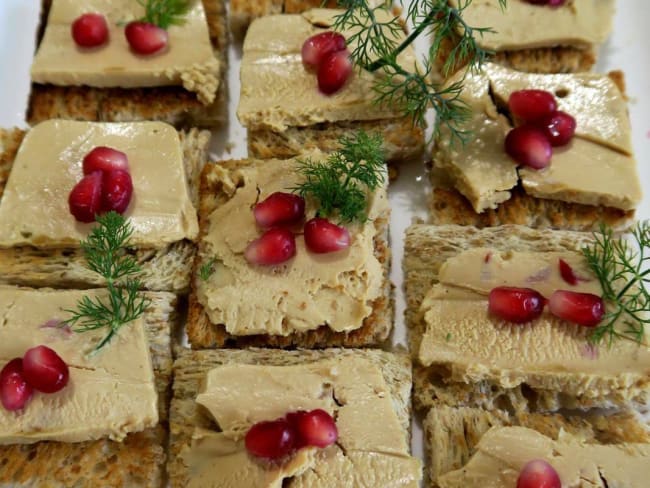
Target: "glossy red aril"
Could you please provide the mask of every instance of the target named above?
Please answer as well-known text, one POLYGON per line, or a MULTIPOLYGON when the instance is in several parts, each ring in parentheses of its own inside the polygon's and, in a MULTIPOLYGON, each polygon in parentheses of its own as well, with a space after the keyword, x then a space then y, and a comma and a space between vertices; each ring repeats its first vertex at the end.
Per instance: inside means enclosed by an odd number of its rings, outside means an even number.
POLYGON ((308 221, 304 227, 304 237, 306 246, 311 252, 318 253, 327 253, 339 251, 348 248, 351 242, 351 238, 348 230, 344 227, 336 225, 326 219, 317 217, 308 221))
POLYGON ((125 153, 109 147, 99 146, 89 152, 83 159, 83 173, 86 175, 95 171, 101 171, 106 172, 117 169, 127 171, 129 170, 128 159, 125 153))
POLYGON ((0 402, 6 410, 13 411, 22 409, 30 399, 33 393, 33 388, 26 380, 24 376, 21 358, 15 358, 7 363, 0 372, 0 402))
POLYGON ((71 34, 75 43, 81 47, 96 47, 102 45, 107 42, 109 35, 108 25, 104 16, 97 13, 86 13, 77 18, 72 24, 71 29, 71 34))
POLYGON ((569 263, 562 259, 559 259, 559 268, 561 276, 564 280, 564 281, 573 286, 577 285, 579 280, 569 263))
POLYGON ((132 180, 130 174, 126 171, 117 169, 112 171, 107 172, 104 176, 101 209, 102 212, 114 211, 121 214, 125 212, 131 200, 133 189, 132 180))
POLYGON ((281 225, 288 225, 300 222, 304 216, 305 206, 305 202, 304 198, 296 194, 281 192, 275 192, 256 205, 253 210, 255 219, 258 225, 263 228, 268 228, 281 225))
POLYGON ((24 376, 28 383, 35 389, 41 392, 48 393, 53 393, 59 391, 67 385, 69 378, 69 370, 67 365, 55 351, 43 345, 28 349, 23 358, 23 370, 24 376))
POLYGON ((552 147, 550 142, 541 130, 533 126, 525 125, 512 129, 507 135, 505 141, 505 150, 508 155, 518 163, 536 169, 543 169, 549 165, 552 155, 552 147))
POLYGON ((352 73, 352 63, 349 52, 345 50, 332 53, 325 57, 318 69, 317 75, 318 85, 321 92, 327 95, 333 94, 342 88, 352 73))
POLYGON ((341 51, 346 49, 346 40, 341 34, 334 32, 328 31, 309 37, 303 44, 301 53, 303 63, 312 68, 318 68, 326 57, 330 54, 336 52, 341 51))
POLYGON ((101 209, 103 178, 103 173, 100 171, 94 171, 81 179, 70 192, 68 200, 70 211, 77 221, 86 223, 93 222, 96 214, 100 213, 101 209))
POLYGON ((548 303, 550 312, 557 317, 572 323, 587 327, 595 327, 601 322, 605 312, 605 306, 602 298, 594 294, 576 292, 564 290, 557 290, 550 297, 548 303))
POLYGON ((518 478, 516 488, 561 488, 561 480, 556 470, 549 463, 544 460, 539 459, 528 462, 522 469, 518 478))
POLYGON ((274 421, 265 421, 256 423, 250 428, 245 437, 245 446, 249 453, 255 456, 272 460, 280 459, 286 456, 295 449, 296 441, 296 435, 294 430, 290 424, 286 419, 279 419, 274 421))
POLYGON ((267 265, 272 265, 281 264, 296 255, 296 247, 294 234, 290 230, 282 228, 275 228, 267 231, 259 238, 249 243, 244 253, 245 258, 250 264, 267 265))
POLYGON ((168 42, 168 32, 155 24, 139 21, 134 21, 126 25, 125 32, 126 38, 131 48, 135 53, 143 55, 150 55, 158 52, 165 48, 168 42))
POLYGON ((544 297, 537 291, 529 288, 523 288, 507 287, 497 287, 491 290, 488 300, 488 309, 489 313, 501 319, 515 323, 526 323, 536 319, 542 314, 546 301, 544 297))
POLYGON ((335 421, 329 413, 321 409, 317 409, 308 412, 302 411, 287 414, 287 420, 294 428, 297 434, 297 447, 312 446, 322 448, 326 447, 337 441, 338 437, 338 431, 335 421))
POLYGON ((576 126, 576 121, 574 117, 562 111, 557 111, 549 115, 545 116, 534 122, 534 125, 542 131, 550 142, 552 146, 562 146, 568 144, 575 134, 576 126))
POLYGON ((543 90, 529 89, 512 92, 507 103, 511 114, 516 118, 528 122, 532 122, 551 114, 557 110, 557 103, 553 94, 543 90))

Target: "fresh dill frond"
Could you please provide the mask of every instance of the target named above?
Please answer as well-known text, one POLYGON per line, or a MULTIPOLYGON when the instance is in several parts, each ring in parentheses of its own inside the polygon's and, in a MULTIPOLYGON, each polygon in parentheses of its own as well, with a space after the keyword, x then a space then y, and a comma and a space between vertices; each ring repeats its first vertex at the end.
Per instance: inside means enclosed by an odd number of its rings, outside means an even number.
POLYGON ((184 17, 189 10, 190 6, 189 0, 137 0, 139 4, 145 8, 145 15, 141 20, 158 26, 166 30, 170 25, 180 25, 184 23, 184 17))
POLYGON ((341 147, 338 151, 331 153, 325 161, 314 161, 310 159, 300 160, 298 170, 305 180, 292 190, 304 197, 312 197, 319 203, 318 215, 323 217, 338 216, 342 222, 366 221, 367 195, 385 182, 385 164, 382 146, 382 137, 378 134, 367 134, 362 130, 349 137, 344 136, 338 140, 341 147))
POLYGON ((61 323, 71 327, 74 332, 81 332, 109 328, 106 336, 96 345, 95 350, 99 350, 108 343, 117 331, 124 325, 136 319, 143 314, 149 303, 148 299, 139 293, 141 282, 135 275, 141 271, 133 257, 126 253, 132 232, 130 224, 119 214, 114 211, 97 217, 97 225, 91 231, 87 239, 80 243, 89 269, 101 275, 106 281, 108 296, 104 299, 97 297, 92 299, 85 295, 78 303, 76 310, 66 310, 72 316, 61 323))
POLYGON ((203 281, 207 281, 214 272, 214 266, 216 262, 216 258, 212 257, 211 259, 201 265, 199 269, 199 278, 203 281))
POLYGON ((631 235, 631 241, 623 237, 615 237, 611 228, 601 226, 600 231, 593 234, 595 239, 593 244, 584 248, 583 253, 591 269, 598 279, 603 291, 603 299, 606 305, 606 313, 601 324, 592 331, 590 340, 596 344, 606 340, 610 346, 615 339, 626 339, 641 343, 645 336, 645 326, 650 323, 650 293, 648 289, 650 282, 650 221, 645 221, 637 224, 631 235))

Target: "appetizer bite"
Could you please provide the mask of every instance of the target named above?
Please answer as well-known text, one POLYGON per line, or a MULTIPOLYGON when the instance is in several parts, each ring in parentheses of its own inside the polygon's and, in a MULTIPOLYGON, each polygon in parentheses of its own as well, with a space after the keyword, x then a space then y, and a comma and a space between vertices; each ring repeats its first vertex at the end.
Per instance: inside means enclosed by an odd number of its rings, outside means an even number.
POLYGON ((386 170, 378 138, 361 133, 341 140, 342 150, 331 154, 313 153, 297 159, 226 161, 205 167, 201 179, 199 251, 195 260, 187 330, 193 348, 255 345, 277 347, 321 347, 337 345, 353 346, 383 343, 387 339, 392 323, 392 302, 388 272, 390 258, 387 239, 389 212, 386 190, 386 170))
POLYGON ((407 355, 371 350, 282 351, 251 349, 183 352, 174 365, 174 393, 171 409, 171 450, 168 468, 172 486, 243 486, 254 488, 275 485, 315 487, 351 486, 372 486, 417 487, 421 478, 421 462, 409 455, 411 370, 407 355))
POLYGON ((432 178, 434 189, 431 211, 433 223, 483 226, 512 224, 591 231, 603 222, 615 228, 628 227, 642 198, 640 182, 630 136, 631 131, 621 73, 612 73, 608 76, 593 74, 569 74, 545 75, 520 73, 488 62, 481 71, 467 76, 461 98, 469 107, 469 117, 454 129, 442 127, 434 150, 432 178))
POLYGON ((195 206, 199 173, 205 161, 209 134, 195 130, 180 133, 167 124, 159 122, 101 123, 52 120, 40 124, 27 131, 3 131, 4 149, 1 162, 8 174, 0 173, 0 282, 37 287, 80 288, 106 286, 106 275, 101 268, 87 268, 88 247, 103 250, 128 246, 128 250, 115 249, 111 252, 127 252, 134 255, 139 268, 140 285, 147 289, 187 292, 198 224, 195 206), (112 213, 129 221, 129 235, 115 234, 121 227, 119 222, 103 226, 103 236, 89 246, 79 245, 97 228, 96 217, 112 213))
MULTIPOLYGON (((327 152, 338 149, 337 139, 351 131, 362 130, 381 134, 384 141, 385 156, 388 161, 402 161, 420 154, 424 143, 423 131, 405 111, 402 103, 377 103, 374 85, 380 80, 387 80, 383 71, 354 70, 350 55, 359 41, 352 29, 333 33, 333 26, 341 10, 313 9, 298 15, 273 15, 254 20, 244 40, 241 70, 241 92, 237 113, 240 122, 247 128, 249 156, 255 158, 289 158, 306 151, 317 149, 327 152)), ((407 46, 398 56, 399 63, 405 70, 415 71, 417 66, 413 46, 407 46)), ((392 43, 398 44, 407 37, 399 26, 388 34, 392 43)), ((388 22, 394 18, 386 10, 378 9, 374 12, 380 20, 388 22)))
POLYGON ((27 116, 29 124, 55 118, 95 121, 161 120, 177 126, 213 126, 222 120, 225 103, 226 39, 225 8, 222 0, 142 0, 101 0, 88 3, 75 0, 44 0, 40 38, 31 71, 32 89, 27 116))

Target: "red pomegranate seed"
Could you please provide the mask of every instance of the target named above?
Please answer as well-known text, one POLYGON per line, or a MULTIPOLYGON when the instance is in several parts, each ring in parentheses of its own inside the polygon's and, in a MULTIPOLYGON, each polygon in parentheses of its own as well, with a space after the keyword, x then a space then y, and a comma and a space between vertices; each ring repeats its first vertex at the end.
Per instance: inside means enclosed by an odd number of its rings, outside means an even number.
POLYGON ((534 122, 534 125, 542 131, 550 142, 552 146, 562 146, 568 144, 575 134, 576 126, 576 121, 574 117, 562 111, 557 111, 552 114, 545 116, 534 122))
POLYGON ((281 192, 275 192, 261 202, 255 205, 253 212, 258 225, 263 228, 268 228, 276 226, 293 224, 299 222, 304 217, 305 205, 305 201, 303 197, 294 194, 281 192))
POLYGON ((338 437, 338 431, 335 421, 329 413, 321 409, 317 409, 308 412, 302 411, 287 414, 287 419, 297 433, 297 447, 312 446, 322 448, 326 447, 337 441, 338 437))
POLYGON ((304 237, 307 248, 312 252, 317 253, 327 253, 339 251, 348 248, 351 242, 350 234, 346 228, 332 223, 326 219, 317 217, 310 220, 304 225, 304 237))
POLYGON ((544 460, 539 459, 528 462, 522 469, 518 478, 516 488, 561 488, 561 480, 556 470, 549 463, 544 460))
POLYGON ((532 122, 551 114, 557 110, 557 103, 553 94, 544 90, 528 89, 513 92, 510 96, 508 102, 508 106, 511 113, 515 118, 528 122, 532 122))
POLYGON ((286 419, 279 419, 274 421, 265 421, 256 423, 250 428, 245 437, 245 445, 248 452, 255 456, 272 460, 281 459, 293 451, 296 445, 296 433, 292 427, 286 419))
POLYGON ((527 288, 503 287, 497 287, 491 290, 488 300, 488 309, 489 313, 501 319, 515 323, 526 323, 536 319, 542 314, 546 300, 540 293, 533 289, 527 288))
POLYGON ((133 186, 130 174, 126 171, 117 169, 104 174, 103 190, 101 208, 102 212, 114 211, 121 214, 125 212, 131 200, 133 191, 133 186))
POLYGON ((95 171, 100 171, 107 172, 116 169, 127 171, 129 172, 128 159, 125 153, 109 147, 99 146, 90 151, 83 159, 83 173, 86 175, 95 171))
POLYGON ((156 25, 150 23, 138 21, 128 23, 125 29, 126 38, 131 48, 135 53, 143 55, 150 55, 161 51, 168 44, 168 35, 167 31, 156 25))
POLYGON ((320 91, 327 95, 333 94, 342 88, 352 73, 352 62, 348 51, 344 50, 329 54, 322 62, 318 69, 317 78, 320 91))
POLYGON ((249 263, 261 265, 274 265, 282 263, 296 255, 296 247, 294 234, 290 230, 282 228, 275 228, 267 231, 259 238, 249 243, 244 253, 245 258, 249 263))
POLYGON ((67 365, 55 351, 43 345, 28 349, 23 358, 23 368, 24 376, 28 383, 36 390, 46 393, 53 393, 59 391, 67 385, 69 378, 69 370, 67 365))
POLYGON ((33 393, 33 388, 26 380, 23 373, 22 358, 15 358, 7 363, 0 372, 0 401, 6 410, 13 411, 22 409, 30 399, 33 393))
POLYGON ((77 18, 72 24, 71 29, 71 34, 75 43, 79 46, 84 47, 97 47, 107 42, 109 35, 106 19, 103 15, 96 13, 86 13, 77 18))
POLYGON ((103 173, 100 171, 96 171, 83 177, 75 186, 69 194, 68 202, 70 211, 77 221, 88 223, 95 221, 95 215, 100 212, 103 182, 103 173))
POLYGON ((318 68, 322 62, 329 54, 346 49, 346 40, 341 34, 329 31, 309 37, 303 44, 301 53, 303 63, 312 68, 318 68))
POLYGON ((536 169, 542 169, 546 167, 550 164, 552 153, 552 148, 551 144, 542 131, 535 127, 525 125, 512 129, 507 135, 505 141, 505 150, 508 155, 518 163, 536 169))
POLYGON ((567 262, 562 259, 559 259, 559 267, 560 273, 565 282, 573 286, 577 285, 579 279, 573 270, 573 269, 567 262))
POLYGON ((605 313, 605 306, 602 298, 596 295, 588 293, 582 293, 564 290, 557 290, 551 296, 549 300, 549 311, 557 317, 572 323, 587 327, 594 327, 600 323, 605 313))

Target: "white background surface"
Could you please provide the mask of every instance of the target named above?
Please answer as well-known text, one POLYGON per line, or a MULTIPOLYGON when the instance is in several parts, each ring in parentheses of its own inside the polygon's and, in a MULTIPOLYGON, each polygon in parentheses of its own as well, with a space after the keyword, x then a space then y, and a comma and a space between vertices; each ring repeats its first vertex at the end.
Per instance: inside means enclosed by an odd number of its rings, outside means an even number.
MULTIPOLYGON (((644 189, 644 201, 638 212, 638 218, 650 219, 650 94, 650 3, 646 0, 619 0, 613 35, 602 48, 597 71, 604 72, 615 69, 622 69, 626 75, 633 132, 633 143, 644 189)), ((24 117, 29 89, 29 69, 34 50, 35 31, 37 26, 40 0, 0 0, 0 127, 25 126, 24 117)), ((394 336, 394 344, 406 344, 403 318, 404 304, 401 267, 404 231, 414 217, 425 218, 429 186, 422 162, 414 162, 401 168, 398 180, 392 184, 389 193, 392 210, 391 223, 391 244, 393 256, 393 266, 391 277, 396 286, 396 326, 394 336)), ((238 122, 235 115, 239 92, 239 69, 240 45, 231 45, 229 49, 229 123, 215 134, 213 140, 213 159, 241 158, 246 156, 246 132, 238 122)), ((421 456, 421 430, 414 428, 414 455, 421 456)))

